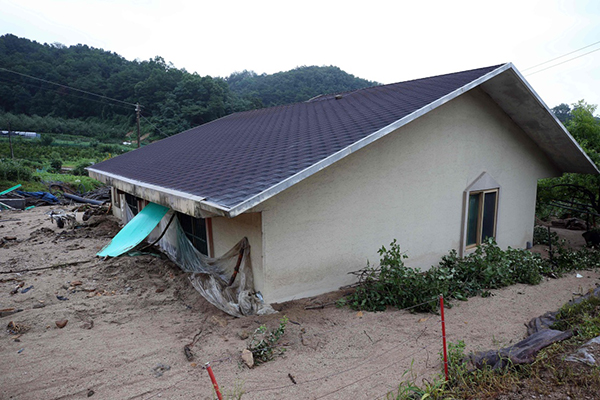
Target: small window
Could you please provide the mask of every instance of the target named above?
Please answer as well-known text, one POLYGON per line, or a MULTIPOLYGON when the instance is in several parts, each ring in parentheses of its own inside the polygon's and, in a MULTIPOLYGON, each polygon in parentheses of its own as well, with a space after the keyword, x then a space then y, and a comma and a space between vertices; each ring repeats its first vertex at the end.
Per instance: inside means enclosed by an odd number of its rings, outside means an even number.
POLYGON ((126 202, 129 206, 133 214, 133 215, 137 215, 139 211, 139 207, 138 198, 128 193, 125 193, 125 200, 126 202))
POLYGON ((472 247, 479 245, 489 238, 494 238, 496 231, 496 223, 498 196, 498 189, 490 190, 469 193, 468 202, 467 234, 466 239, 466 247, 472 247))
POLYGON ((203 254, 208 256, 208 248, 206 224, 206 220, 202 218, 195 218, 186 214, 178 213, 178 219, 183 230, 187 237, 197 250, 203 254))

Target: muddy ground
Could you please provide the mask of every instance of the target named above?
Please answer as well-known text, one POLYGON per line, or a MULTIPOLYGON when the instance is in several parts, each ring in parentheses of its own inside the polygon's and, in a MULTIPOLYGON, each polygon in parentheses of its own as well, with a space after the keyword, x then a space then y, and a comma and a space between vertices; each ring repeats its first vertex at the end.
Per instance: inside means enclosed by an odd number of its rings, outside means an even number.
MULTIPOLYGON (((433 379, 440 371, 441 330, 439 316, 392 310, 380 313, 362 313, 327 305, 342 296, 342 292, 275 305, 278 315, 232 318, 207 303, 193 288, 184 273, 168 260, 150 255, 103 260, 93 257, 119 229, 116 219, 103 216, 92 217, 90 226, 59 229, 46 214, 53 208, 39 207, 27 212, 0 212, 0 247, 0 310, 22 309, 15 314, 3 310, 0 319, 0 399, 23 399, 213 399, 214 393, 204 363, 210 362, 220 386, 229 395, 244 393, 242 399, 371 399, 382 398, 410 373, 421 379, 433 379), (290 320, 281 342, 286 352, 269 362, 250 369, 239 358, 247 344, 249 335, 262 324, 274 329, 285 314, 290 320), (187 344, 195 355, 190 362, 184 353, 187 344), (304 309, 324 303, 324 308, 304 309), (12 321, 13 334, 6 329, 12 321), (63 329, 56 326, 65 320, 63 329)), ((546 280, 538 286, 519 285, 494 291, 492 297, 453 303, 446 313, 448 341, 464 340, 468 350, 485 350, 520 341, 526 335, 525 322, 548 311, 555 310, 576 295, 600 284, 600 272, 584 271, 580 279, 573 274, 560 279, 546 280)), ((572 245, 583 245, 580 234, 569 233, 572 245)))

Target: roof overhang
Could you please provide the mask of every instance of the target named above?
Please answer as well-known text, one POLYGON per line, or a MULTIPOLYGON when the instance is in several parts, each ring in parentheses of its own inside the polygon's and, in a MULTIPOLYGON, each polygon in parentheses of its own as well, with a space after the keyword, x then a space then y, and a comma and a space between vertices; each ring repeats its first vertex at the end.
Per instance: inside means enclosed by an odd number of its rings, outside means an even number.
POLYGON ((89 176, 115 188, 134 195, 140 198, 168 207, 172 209, 192 216, 205 218, 219 216, 229 216, 229 209, 217 204, 208 201, 204 198, 187 193, 131 179, 118 175, 96 170, 92 167, 88 167, 89 176))
POLYGON ((511 63, 507 63, 404 117, 373 133, 345 148, 285 179, 265 190, 230 208, 208 201, 204 198, 183 192, 133 180, 117 175, 96 170, 92 167, 87 168, 93 178, 150 201, 167 206, 175 210, 199 217, 218 216, 234 217, 249 210, 270 198, 332 164, 452 100, 475 87, 479 87, 493 99, 498 105, 540 148, 561 172, 567 172, 596 174, 600 172, 583 150, 518 71, 511 63))
POLYGON ((575 140, 526 81, 511 62, 498 68, 404 117, 294 175, 232 208, 228 213, 232 216, 238 215, 297 183, 311 175, 420 117, 476 87, 480 86, 523 130, 546 154, 561 172, 568 172, 598 174, 599 170, 575 140))
POLYGON ((511 64, 506 64, 502 73, 496 74, 481 85, 482 90, 486 92, 498 105, 542 150, 560 171, 577 173, 598 174, 599 170, 571 135, 515 67, 511 64))

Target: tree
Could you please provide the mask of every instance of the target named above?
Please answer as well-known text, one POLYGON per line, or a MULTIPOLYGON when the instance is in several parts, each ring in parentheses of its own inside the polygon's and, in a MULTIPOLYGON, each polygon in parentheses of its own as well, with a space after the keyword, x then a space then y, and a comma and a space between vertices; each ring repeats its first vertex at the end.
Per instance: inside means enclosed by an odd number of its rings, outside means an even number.
POLYGON ((571 109, 567 104, 563 103, 562 103, 557 106, 553 107, 551 110, 556 117, 558 118, 561 123, 565 124, 568 122, 571 117, 571 109))
MULTIPOLYGON (((537 210, 542 216, 557 207, 584 216, 600 216, 600 175, 566 173, 561 177, 541 180, 538 186, 538 195, 537 210)), ((589 104, 582 100, 573 104, 569 119, 567 120, 566 127, 594 163, 600 168, 600 121, 594 116, 597 106, 589 104)), ((560 107, 564 112, 566 105, 562 104, 553 109, 560 107)))

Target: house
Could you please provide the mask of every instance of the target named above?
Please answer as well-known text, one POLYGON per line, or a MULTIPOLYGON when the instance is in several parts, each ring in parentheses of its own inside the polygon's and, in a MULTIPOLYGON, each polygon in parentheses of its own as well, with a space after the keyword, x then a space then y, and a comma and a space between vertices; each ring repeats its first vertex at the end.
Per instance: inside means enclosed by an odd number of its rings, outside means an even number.
POLYGON ((135 212, 149 201, 176 211, 183 230, 201 253, 219 257, 246 236, 250 244, 255 289, 261 292, 266 302, 278 302, 329 292, 354 281, 350 273, 378 260, 377 250, 396 238, 408 255, 407 265, 425 268, 435 264, 452 248, 465 255, 486 237, 494 236, 500 246, 523 248, 532 242, 537 180, 570 172, 597 174, 598 170, 515 67, 511 63, 314 98, 306 102, 233 114, 90 167, 90 176, 113 186, 114 213, 121 217, 125 203, 135 212))

